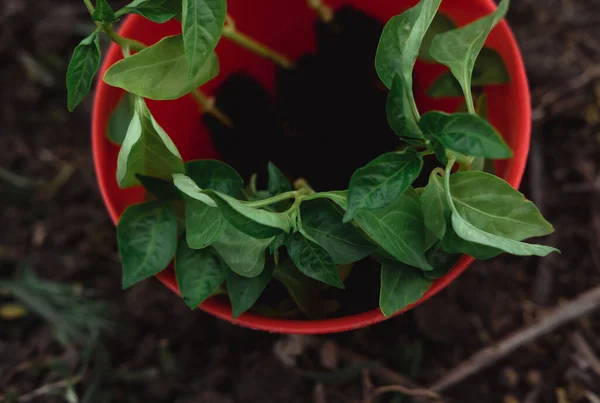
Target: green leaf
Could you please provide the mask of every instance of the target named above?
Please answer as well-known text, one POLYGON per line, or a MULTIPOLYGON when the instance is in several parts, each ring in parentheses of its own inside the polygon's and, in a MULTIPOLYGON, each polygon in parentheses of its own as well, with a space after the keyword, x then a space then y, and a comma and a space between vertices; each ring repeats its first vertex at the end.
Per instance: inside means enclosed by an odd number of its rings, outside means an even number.
POLYGON ((269 253, 274 254, 278 249, 286 244, 288 240, 291 235, 288 233, 282 233, 278 235, 277 235, 274 239, 269 246, 269 253))
POLYGON ((387 261, 382 264, 381 271, 381 285, 379 306, 382 312, 385 316, 390 316, 416 302, 422 297, 432 284, 432 280, 426 279, 421 272, 414 268, 398 262, 389 262, 387 261))
POLYGON ((187 175, 202 189, 210 189, 237 198, 241 198, 241 190, 243 187, 243 180, 234 168, 223 162, 215 160, 195 160, 187 162, 185 166, 187 175))
POLYGON ((93 83, 94 78, 99 69, 101 53, 98 34, 96 30, 90 35, 82 40, 75 49, 67 70, 66 81, 68 93, 68 109, 72 112, 75 108, 85 97, 89 92, 93 83))
POLYGON ((310 319, 316 319, 324 317, 325 313, 323 302, 319 296, 319 292, 321 289, 321 284, 306 276, 295 266, 291 260, 287 260, 279 265, 278 265, 273 275, 285 287, 289 294, 300 310, 303 313, 310 319))
POLYGON ((142 16, 147 19, 157 23, 164 23, 181 14, 181 0, 134 0, 118 12, 118 14, 136 14, 142 16))
POLYGON ((439 34, 450 31, 456 29, 456 26, 452 20, 448 17, 442 14, 437 13, 433 19, 422 41, 418 57, 423 60, 432 62, 435 61, 430 54, 430 49, 433 38, 439 34))
POLYGON ((130 123, 135 112, 134 108, 135 104, 135 96, 129 93, 125 93, 121 98, 114 111, 111 113, 107 128, 107 138, 113 143, 117 145, 121 145, 126 135, 130 123))
POLYGON ((307 239, 300 233, 295 233, 288 241, 287 245, 288 253, 293 262, 302 273, 311 278, 326 284, 342 289, 344 289, 344 285, 340 278, 335 264, 332 258, 326 250, 319 245, 307 239))
POLYGON ((268 188, 269 196, 272 197, 292 190, 292 186, 286 176, 282 173, 280 169, 271 162, 268 162, 268 188))
POLYGON ((184 239, 180 239, 175 258, 175 272, 177 281, 181 295, 185 303, 192 309, 196 308, 216 291, 226 280, 228 269, 220 260, 212 249, 196 250, 189 248, 184 239))
POLYGON ((302 203, 301 208, 301 214, 302 230, 307 234, 330 254, 336 264, 348 264, 360 260, 374 252, 375 248, 364 238, 360 232, 354 225, 342 222, 343 216, 329 201, 322 199, 302 203))
POLYGON ((216 242, 222 235, 228 226, 228 222, 218 208, 209 206, 203 202, 187 196, 185 198, 185 216, 186 238, 189 247, 193 249, 203 249, 216 242))
POLYGON ((167 134, 152 116, 143 99, 138 97, 136 101, 135 112, 118 155, 117 166, 117 180, 121 188, 125 188, 140 185, 135 175, 137 174, 170 180, 173 173, 180 173, 184 171, 184 164, 176 147, 167 134))
POLYGON ((142 280, 157 274, 167 267, 176 252, 177 244, 177 223, 175 211, 169 202, 156 201, 129 206, 122 215, 117 226, 118 249, 123 268, 122 287, 127 288, 142 280))
POLYGON ((164 201, 181 200, 182 198, 181 194, 177 188, 174 184, 168 181, 158 178, 137 174, 136 173, 136 177, 145 189, 159 200, 164 201))
POLYGON ((231 225, 227 225, 224 231, 219 238, 213 245, 221 257, 234 272, 241 276, 248 277, 256 277, 263 271, 265 264, 265 254, 268 247, 273 242, 274 238, 262 239, 256 239, 238 230, 231 225))
POLYGON ((183 41, 186 55, 189 62, 189 77, 196 77, 200 71, 204 69, 204 65, 212 54, 221 36, 226 18, 227 4, 226 0, 183 0, 182 11, 182 19, 183 41))
POLYGON ((432 111, 424 114, 419 123, 421 130, 428 136, 437 139, 444 147, 470 156, 481 157, 496 159, 503 159, 512 157, 513 153, 497 131, 485 120, 476 115, 465 113, 448 114, 443 112, 436 111, 432 111))
POLYGON ((273 261, 269 260, 261 274, 255 277, 250 278, 241 276, 230 270, 227 277, 227 288, 232 308, 233 318, 236 318, 253 306, 267 286, 272 277, 275 266, 273 261))
MULTIPOLYGON (((471 87, 481 87, 489 85, 500 85, 508 83, 511 80, 506 66, 500 55, 492 49, 488 48, 483 48, 480 53, 474 66, 471 83, 471 87)), ((450 71, 441 75, 431 86, 426 93, 433 98, 452 97, 463 96, 462 88, 460 84, 450 71)))
POLYGON ((404 81, 400 75, 396 74, 393 79, 393 83, 387 99, 386 110, 388 123, 396 135, 402 138, 422 139, 423 135, 419 127, 416 119, 411 109, 411 102, 414 102, 408 96, 404 81))
POLYGON ((96 0, 96 6, 94 11, 92 14, 92 19, 98 22, 111 23, 117 21, 115 14, 111 7, 106 0, 96 0))
POLYGON ((406 84, 407 93, 412 93, 412 72, 424 38, 428 29, 438 10, 441 0, 422 0, 417 5, 403 13, 390 19, 384 28, 377 50, 375 62, 377 72, 381 80, 387 88, 391 88, 395 74, 401 74, 406 84))
POLYGON ((452 211, 452 226, 458 236, 465 240, 476 243, 496 248, 515 255, 526 256, 531 255, 544 256, 558 249, 545 246, 528 244, 518 241, 530 237, 546 235, 553 232, 553 228, 542 216, 537 207, 506 182, 496 176, 482 172, 462 172, 452 175, 447 175, 445 179, 445 189, 448 203, 452 211))
POLYGON ((159 42, 143 50, 112 65, 104 75, 104 81, 109 85, 120 88, 145 98, 156 100, 170 100, 179 98, 189 93, 218 75, 219 67, 218 59, 215 54, 211 53, 206 62, 193 78, 188 77, 189 64, 183 48, 183 41, 181 35, 165 37, 159 42))
POLYGON ((286 214, 278 213, 259 209, 247 206, 242 202, 234 198, 221 193, 210 190, 205 190, 204 193, 210 196, 215 202, 227 220, 235 227, 239 230, 253 237, 262 239, 275 237, 282 232, 289 232, 291 228, 291 220, 286 214))
POLYGON ((459 82, 454 77, 451 72, 446 72, 438 77, 431 85, 426 92, 429 97, 436 99, 447 97, 454 97, 463 96, 462 88, 459 82))
POLYGON ((386 208, 374 211, 360 210, 355 220, 370 238, 376 242, 384 250, 396 259, 406 264, 426 270, 432 269, 425 257, 425 228, 422 210, 420 203, 409 195, 401 195, 398 200, 386 208))
POLYGON ((402 152, 392 152, 381 155, 363 167, 355 171, 350 181, 348 201, 348 206, 343 222, 351 221, 360 209, 373 210, 385 208, 401 196, 418 176, 423 164, 423 159, 413 148, 409 148, 402 152))
POLYGON ((461 28, 437 35, 433 40, 431 45, 430 52, 431 56, 438 62, 450 68, 451 72, 460 84, 466 99, 469 111, 473 112, 474 108, 471 91, 471 80, 476 60, 490 32, 505 15, 509 6, 510 0, 501 0, 497 9, 491 14, 461 28))
POLYGON ((210 196, 206 195, 200 187, 192 179, 185 175, 181 174, 174 174, 173 177, 174 185, 182 192, 186 195, 193 199, 201 202, 208 206, 215 208, 217 207, 217 205, 210 196))
POLYGON ((442 241, 443 248, 447 253, 456 254, 458 253, 465 254, 479 260, 485 261, 501 255, 503 251, 499 249, 468 241, 463 239, 457 235, 452 226, 451 216, 450 215, 447 223, 448 229, 442 241))
POLYGON ((434 170, 430 175, 428 184, 422 194, 421 199, 425 225, 429 230, 433 232, 438 239, 442 239, 446 233, 447 225, 447 220, 450 215, 450 211, 447 205, 443 182, 443 180, 434 170))
POLYGON ((442 243, 438 241, 431 249, 427 251, 426 256, 428 261, 434 269, 431 271, 423 272, 424 277, 431 280, 436 280, 443 277, 451 270, 461 257, 461 254, 451 254, 445 251, 442 246, 442 243))

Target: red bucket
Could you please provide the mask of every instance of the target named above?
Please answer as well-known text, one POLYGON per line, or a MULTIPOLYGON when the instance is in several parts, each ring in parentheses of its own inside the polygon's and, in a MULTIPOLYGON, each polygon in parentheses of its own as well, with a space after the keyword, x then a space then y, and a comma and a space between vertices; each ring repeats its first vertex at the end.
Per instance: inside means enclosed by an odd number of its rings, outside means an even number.
MULTIPOLYGON (((514 151, 514 158, 497 162, 497 173, 517 189, 520 185, 529 149, 531 116, 530 95, 523 61, 515 39, 507 23, 503 20, 490 35, 486 44, 501 55, 508 69, 511 79, 509 84, 487 89, 490 120, 514 151)), ((229 0, 229 12, 240 30, 293 59, 315 49, 314 23, 316 15, 306 7, 303 0, 288 1, 272 0, 249 1, 244 0, 229 0)), ((92 141, 95 166, 102 195, 112 219, 116 223, 127 206, 144 201, 142 188, 119 189, 116 179, 117 156, 119 148, 108 141, 105 135, 109 118, 123 94, 122 90, 108 86, 100 79, 95 96, 92 125, 92 141)), ((230 322, 250 328, 273 332, 296 334, 327 334, 361 328, 386 320, 379 309, 340 318, 320 320, 291 320, 267 317, 248 312, 232 320, 230 306, 225 300, 216 298, 205 301, 200 307, 204 311, 230 322)), ((218 158, 207 129, 201 124, 201 114, 196 103, 190 96, 172 101, 147 101, 153 115, 174 141, 184 160, 218 158)), ((242 71, 252 75, 274 93, 274 65, 224 39, 217 48, 221 69, 218 77, 201 88, 209 96, 229 75, 242 71)), ((150 45, 167 36, 181 33, 181 25, 174 20, 165 24, 157 24, 135 15, 127 17, 119 33, 150 45)), ((416 4, 418 0, 327 0, 328 4, 335 9, 347 3, 384 23, 391 17, 416 4)), ((463 25, 492 12, 496 6, 492 0, 443 0, 440 11, 459 25, 463 25)), ((416 95, 420 110, 434 109, 452 111, 458 105, 457 100, 430 100, 422 92, 445 68, 418 62, 415 71, 415 89, 420 90, 416 95)), ((465 255, 446 276, 436 281, 420 301, 404 309, 401 313, 413 308, 432 297, 453 281, 475 260, 465 255)), ((120 48, 113 44, 101 68, 101 78, 107 68, 122 58, 120 48)), ((178 289, 172 268, 168 268, 157 276, 162 283, 177 294, 178 289)))

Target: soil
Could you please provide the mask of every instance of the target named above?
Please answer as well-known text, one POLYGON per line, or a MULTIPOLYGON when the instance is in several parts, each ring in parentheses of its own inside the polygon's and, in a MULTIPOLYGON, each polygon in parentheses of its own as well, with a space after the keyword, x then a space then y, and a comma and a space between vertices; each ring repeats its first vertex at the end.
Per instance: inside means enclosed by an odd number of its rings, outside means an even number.
MULTIPOLYGON (((0 167, 29 180, 24 183, 1 180, 0 213, 0 276, 14 276, 23 264, 30 264, 41 277, 65 284, 82 285, 87 297, 107 304, 118 330, 102 339, 111 363, 101 388, 119 402, 361 402, 370 385, 365 376, 334 372, 336 382, 297 370, 328 371, 339 357, 323 343, 329 341, 387 364, 392 369, 412 375, 419 384, 429 385, 479 349, 540 317, 545 310, 600 284, 600 199, 599 195, 600 127, 600 0, 524 0, 513 2, 508 19, 516 34, 525 59, 533 97, 534 120, 532 149, 522 191, 534 201, 557 229, 549 241, 563 252, 546 259, 502 257, 476 264, 443 292, 414 311, 370 328, 318 338, 315 345, 302 348, 307 338, 287 337, 244 329, 187 308, 181 300, 153 279, 121 292, 120 267, 116 253, 115 232, 98 192, 92 163, 89 131, 91 97, 73 114, 67 114, 64 75, 71 50, 91 27, 81 3, 75 0, 36 2, 32 0, 4 0, 0 2, 0 121, 2 125, 0 167), (290 359, 284 347, 300 351, 296 360, 290 359)), ((591 314, 523 347, 492 366, 443 393, 458 402, 588 402, 600 395, 600 379, 586 360, 576 353, 569 335, 579 331, 596 353, 600 353, 598 314, 591 314)), ((57 341, 51 325, 31 314, 19 320, 0 321, 0 394, 21 395, 63 379, 60 370, 39 363, 24 370, 24 363, 55 356, 71 364, 81 359, 81 349, 66 349, 57 341)), ((63 394, 46 392, 30 402, 64 402, 63 394)), ((92 384, 89 376, 75 386, 80 394, 92 384)), ((384 383, 379 378, 369 377, 376 386, 384 383)))

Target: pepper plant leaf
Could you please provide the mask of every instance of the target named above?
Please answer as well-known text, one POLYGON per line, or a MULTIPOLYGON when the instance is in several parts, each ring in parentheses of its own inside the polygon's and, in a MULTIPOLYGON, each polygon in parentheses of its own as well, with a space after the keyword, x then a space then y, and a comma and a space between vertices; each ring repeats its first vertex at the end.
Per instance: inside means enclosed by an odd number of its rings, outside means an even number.
POLYGON ((130 123, 135 112, 135 96, 129 93, 124 93, 115 109, 111 114, 107 127, 107 138, 113 143, 117 145, 121 145, 126 135, 130 123))
POLYGON ((118 15, 131 14, 136 14, 142 16, 147 19, 157 23, 164 23, 181 14, 181 0, 134 0, 117 12, 118 15))
POLYGON ((204 67, 213 53, 220 39, 224 26, 227 10, 227 0, 183 0, 182 7, 182 20, 183 42, 186 56, 189 62, 188 71, 188 77, 192 78, 197 76, 205 67, 204 67))
POLYGON ((423 38, 419 52, 418 58, 425 61, 432 62, 436 61, 430 56, 430 49, 433 38, 439 34, 450 31, 456 29, 456 26, 452 20, 448 17, 442 14, 437 13, 433 19, 429 28, 423 38))
POLYGON ((186 238, 189 247, 193 249, 203 249, 213 244, 219 239, 226 229, 229 224, 221 212, 218 207, 212 207, 202 202, 188 196, 185 196, 185 216, 186 238))
POLYGON ((117 19, 113 10, 106 0, 96 0, 96 6, 92 15, 92 19, 97 22, 110 23, 117 21, 117 19))
POLYGON ((438 62, 450 68, 451 72, 461 85, 470 112, 474 112, 474 108, 471 90, 471 81, 475 63, 482 48, 488 36, 492 30, 501 20, 505 15, 509 6, 510 0, 501 0, 496 10, 491 14, 463 27, 440 34, 435 37, 431 43, 430 52, 431 56, 438 62))
POLYGON ((210 53, 207 60, 192 78, 188 76, 189 63, 184 50, 183 40, 181 35, 167 37, 155 44, 143 50, 112 65, 103 76, 106 84, 123 89, 129 92, 145 98, 156 100, 170 100, 179 98, 189 93, 209 81, 217 75, 219 70, 218 59, 214 53, 210 53))
POLYGON ((67 70, 66 82, 68 93, 68 110, 72 112, 75 108, 85 97, 89 92, 93 83, 94 78, 99 68, 101 55, 98 32, 96 31, 82 40, 75 49, 67 70))
POLYGON ((277 236, 282 232, 289 232, 291 228, 291 220, 286 214, 269 211, 251 207, 240 201, 234 198, 224 194, 210 190, 205 190, 204 193, 211 197, 215 202, 227 220, 235 227, 239 230, 253 237, 261 239, 270 238, 277 236))
POLYGON ((269 196, 272 197, 292 190, 292 186, 287 178, 276 165, 269 161, 268 166, 268 188, 269 196))
POLYGON ((182 195, 174 184, 170 182, 163 179, 137 174, 136 173, 136 177, 145 189, 159 200, 165 201, 180 200, 182 199, 182 195))
POLYGON ((359 211, 355 220, 369 238, 373 240, 386 252, 399 261, 422 270, 433 270, 425 258, 425 227, 422 210, 419 200, 412 197, 408 194, 404 194, 386 208, 372 211, 364 210, 359 211))
POLYGON ((386 316, 390 316, 394 314, 419 300, 431 286, 432 280, 425 278, 423 273, 413 267, 398 262, 386 261, 382 264, 381 271, 381 285, 379 306, 382 312, 386 316))
POLYGON ((222 262, 214 251, 210 248, 199 250, 190 249, 183 238, 179 242, 175 258, 175 273, 180 292, 184 301, 191 309, 195 309, 216 291, 226 280, 228 271, 227 266, 222 262))
POLYGON ((419 127, 416 119, 411 110, 411 104, 412 100, 408 97, 404 81, 400 75, 396 74, 393 79, 393 83, 387 99, 386 110, 388 123, 396 135, 401 138, 418 139, 423 139, 423 135, 419 127))
POLYGON ((369 242, 365 238, 357 228, 352 224, 342 222, 344 216, 328 200, 320 199, 302 203, 301 208, 302 230, 329 253, 333 259, 335 264, 347 264, 355 262, 362 259, 375 251, 375 247, 369 242))
POLYGON ((452 213, 452 226, 457 235, 464 240, 499 249, 512 254, 522 256, 534 255, 539 256, 545 256, 557 250, 551 247, 524 243, 519 241, 530 237, 547 235, 553 232, 553 228, 542 216, 537 207, 506 182, 496 176, 482 172, 462 172, 452 175, 447 174, 444 181, 446 197, 452 213))
MULTIPOLYGON (((511 80, 506 66, 500 55, 492 49, 488 48, 483 48, 478 56, 474 66, 471 83, 471 87, 481 87, 489 85, 500 85, 508 83, 511 80)), ((463 96, 462 88, 460 84, 450 71, 437 78, 427 91, 428 95, 434 98, 451 97, 463 96)))
POLYGON ((271 258, 269 259, 264 269, 260 275, 252 278, 241 276, 229 269, 227 279, 227 288, 232 308, 232 317, 236 318, 249 309, 256 303, 272 278, 273 272, 275 265, 271 258))
POLYGON ((319 245, 309 240, 297 231, 288 241, 287 245, 288 253, 293 262, 302 273, 311 278, 337 288, 344 289, 344 285, 339 276, 338 271, 333 259, 325 249, 319 245))
POLYGON ((305 314, 310 319, 317 319, 325 316, 324 302, 319 297, 319 291, 323 288, 320 283, 308 277, 298 270, 290 259, 278 265, 273 274, 274 277, 285 287, 293 301, 295 302, 301 312, 305 314))
POLYGON ((153 117, 142 98, 137 97, 135 107, 135 112, 118 155, 117 166, 117 181, 122 188, 139 185, 139 181, 135 175, 139 174, 169 180, 174 173, 180 173, 184 171, 184 164, 176 147, 167 134, 153 117))
POLYGON ((119 254, 122 262, 123 270, 122 282, 123 288, 127 288, 142 280, 157 274, 167 267, 176 252, 177 246, 177 221, 174 208, 169 202, 156 201, 129 206, 121 217, 117 226, 117 233, 119 254))
POLYGON ((236 274, 246 277, 256 277, 263 271, 265 264, 265 252, 275 238, 258 239, 241 232, 231 225, 227 225, 225 229, 217 240, 213 244, 214 249, 218 252, 221 257, 236 274))
POLYGON ((376 52, 375 64, 378 75, 387 88, 391 88, 395 74, 400 74, 404 80, 407 92, 412 94, 412 72, 424 38, 430 25, 434 18, 442 0, 422 0, 415 6, 401 14, 391 18, 385 26, 376 52))
POLYGON ((381 155, 363 167, 356 170, 350 181, 348 200, 348 206, 344 218, 344 222, 350 222, 360 209, 373 210, 384 208, 399 198, 419 175, 423 164, 423 158, 412 148, 408 148, 402 152, 392 152, 381 155))
POLYGON ((488 122, 479 116, 467 113, 461 113, 449 114, 437 111, 432 111, 425 114, 419 122, 419 126, 428 138, 434 138, 438 141, 446 148, 471 156, 498 159, 504 159, 512 157, 512 151, 504 141, 500 135, 488 122))
POLYGON ((434 170, 430 175, 428 184, 425 188, 421 196, 421 202, 425 225, 440 240, 444 237, 447 227, 447 221, 450 215, 450 210, 447 204, 443 180, 434 170))
POLYGON ((223 162, 215 160, 194 160, 185 163, 186 173, 201 189, 211 189, 216 191, 233 197, 240 198, 242 194, 241 190, 243 186, 243 180, 236 170, 229 165, 223 162))

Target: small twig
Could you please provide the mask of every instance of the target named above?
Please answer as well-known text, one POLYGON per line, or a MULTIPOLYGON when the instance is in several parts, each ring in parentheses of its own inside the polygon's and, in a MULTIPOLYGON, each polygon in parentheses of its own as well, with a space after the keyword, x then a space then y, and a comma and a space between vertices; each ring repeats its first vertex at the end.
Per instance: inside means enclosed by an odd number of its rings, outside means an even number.
POLYGON ((520 347, 548 333, 561 326, 593 311, 600 307, 600 286, 599 286, 581 294, 573 300, 552 310, 537 322, 530 326, 522 328, 500 341, 479 351, 453 369, 449 373, 433 384, 428 388, 436 392, 440 392, 462 381, 485 368, 490 366, 520 347))
POLYGON ((592 349, 583 336, 579 331, 574 331, 569 335, 569 339, 571 343, 578 353, 598 376, 600 376, 600 361, 592 349))
POLYGON ((366 401, 366 403, 375 403, 378 398, 382 395, 386 393, 393 392, 401 393, 408 396, 417 397, 423 397, 431 399, 440 400, 440 396, 438 394, 427 389, 412 389, 399 385, 390 385, 376 388, 373 392, 369 400, 366 401))
POLYGON ((266 59, 270 60, 276 64, 286 69, 291 69, 295 68, 294 63, 284 55, 268 47, 243 33, 237 30, 235 23, 231 16, 227 15, 225 24, 222 35, 233 42, 242 47, 266 59))
POLYGON ((195 90, 190 93, 200 106, 203 112, 213 116, 220 122, 229 128, 233 128, 233 124, 232 120, 215 106, 214 99, 209 98, 203 93, 198 89, 195 90))
MULTIPOLYGON (((373 367, 369 368, 371 374, 384 381, 395 384, 390 387, 395 387, 397 386, 406 390, 409 390, 413 393, 418 393, 422 397, 426 397, 438 400, 445 400, 443 397, 431 390, 422 387, 418 384, 410 379, 390 369, 378 361, 373 367)), ((372 360, 359 354, 342 347, 338 346, 337 349, 339 356, 344 360, 352 364, 360 364, 372 360)), ((371 400, 374 399, 372 395, 371 400)))
POLYGON ((584 395, 590 402, 591 403, 600 403, 600 398, 595 394, 590 391, 585 391, 584 395))
MULTIPOLYGON (((80 374, 70 379, 66 379, 45 385, 41 387, 23 395, 19 396, 16 400, 18 402, 27 402, 32 400, 36 398, 47 394, 56 390, 66 388, 70 385, 74 385, 78 383, 83 380, 85 374, 80 374)), ((5 395, 0 395, 0 402, 4 402, 6 398, 5 395)))
POLYGON ((319 17, 323 22, 328 23, 332 21, 334 14, 333 10, 328 6, 324 4, 322 0, 307 0, 307 4, 309 8, 313 9, 319 16, 319 17))

